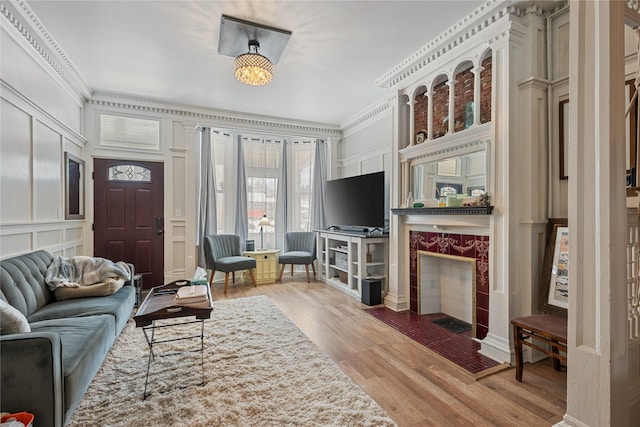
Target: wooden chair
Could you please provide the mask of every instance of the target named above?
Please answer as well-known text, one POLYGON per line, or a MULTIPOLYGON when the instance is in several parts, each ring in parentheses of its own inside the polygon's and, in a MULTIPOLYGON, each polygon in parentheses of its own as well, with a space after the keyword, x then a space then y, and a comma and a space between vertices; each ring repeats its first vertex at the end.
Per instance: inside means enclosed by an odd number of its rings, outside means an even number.
POLYGON ((254 287, 257 286, 255 274, 255 270, 257 265, 255 258, 242 256, 240 236, 231 234, 218 234, 205 236, 204 243, 204 248, 206 263, 206 268, 211 270, 209 281, 209 286, 211 286, 214 275, 216 271, 220 271, 225 272, 224 293, 227 293, 229 273, 232 273, 232 280, 235 284, 235 271, 245 270, 249 270, 254 287))
POLYGON ((285 236, 285 252, 280 255, 278 262, 282 265, 278 279, 278 281, 281 281, 286 264, 291 264, 291 275, 293 275, 293 265, 305 265, 307 280, 308 284, 310 282, 309 265, 312 266, 315 280, 316 274, 314 261, 316 260, 316 236, 314 232, 287 232, 285 236))

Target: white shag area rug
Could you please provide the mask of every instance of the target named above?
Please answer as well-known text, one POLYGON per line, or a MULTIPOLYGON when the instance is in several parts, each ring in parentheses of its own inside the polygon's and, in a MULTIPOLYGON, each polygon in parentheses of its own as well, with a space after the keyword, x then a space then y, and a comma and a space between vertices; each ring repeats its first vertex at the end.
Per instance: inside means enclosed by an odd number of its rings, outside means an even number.
MULTIPOLYGON (((326 355, 299 330, 265 295, 214 302, 212 318, 204 322, 204 361, 205 385, 199 385, 202 377, 200 353, 192 352, 156 358, 151 364, 147 399, 142 401, 148 354, 148 348, 142 331, 131 320, 112 349, 71 420, 71 426, 396 426, 386 413, 326 355)), ((155 345, 154 352, 165 354, 188 348, 199 347, 201 342, 197 339, 155 345)), ((200 333, 200 323, 166 328, 155 333, 173 337, 178 333, 200 333)))

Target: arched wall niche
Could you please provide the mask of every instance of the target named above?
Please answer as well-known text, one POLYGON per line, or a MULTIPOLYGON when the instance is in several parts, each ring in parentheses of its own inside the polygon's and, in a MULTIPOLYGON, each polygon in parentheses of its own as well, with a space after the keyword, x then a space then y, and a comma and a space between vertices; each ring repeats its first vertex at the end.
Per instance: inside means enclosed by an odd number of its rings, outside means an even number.
POLYGON ((427 87, 423 85, 418 87, 414 93, 414 125, 416 140, 417 143, 424 142, 427 136, 429 126, 428 125, 429 98, 427 95, 427 87), (422 140, 417 137, 420 132, 424 132, 422 140))
POLYGON ((432 101, 433 121, 432 125, 433 129, 432 139, 436 139, 443 136, 448 132, 449 124, 449 78, 446 74, 442 74, 434 79, 432 89, 432 101))
POLYGON ((422 79, 404 90, 414 111, 404 116, 413 122, 410 128, 413 134, 409 136, 407 144, 412 145, 434 140, 450 133, 457 133, 478 125, 491 122, 492 110, 492 49, 488 48, 479 55, 468 56, 460 59, 458 63, 447 71, 440 70, 422 79), (452 128, 449 123, 449 115, 452 110, 454 120, 452 128), (453 102, 452 109, 448 107, 453 102), (453 96, 449 93, 453 90, 453 96))
POLYGON ((492 110, 492 53, 491 49, 487 49, 481 57, 480 64, 480 120, 480 124, 491 122, 492 110))
POLYGON ((458 65, 454 73, 454 131, 457 132, 467 129, 474 124, 474 75, 473 70, 474 66, 473 61, 469 60, 463 62, 458 65))

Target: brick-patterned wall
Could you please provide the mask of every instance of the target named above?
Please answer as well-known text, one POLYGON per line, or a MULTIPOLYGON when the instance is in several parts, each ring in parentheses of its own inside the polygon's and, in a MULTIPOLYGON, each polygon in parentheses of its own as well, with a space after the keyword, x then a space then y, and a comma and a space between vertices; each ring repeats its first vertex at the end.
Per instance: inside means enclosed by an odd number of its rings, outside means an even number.
POLYGON ((489 57, 482 61, 482 66, 484 69, 481 73, 480 82, 481 86, 480 103, 480 123, 483 124, 491 121, 491 115, 492 111, 491 98, 492 88, 491 84, 492 78, 492 58, 489 57))
POLYGON ((448 117, 449 103, 449 87, 445 81, 433 87, 433 94, 432 98, 433 102, 433 140, 446 134, 448 130, 448 120, 444 120, 448 117))
MULTIPOLYGON (((465 103, 474 102, 473 109, 478 108, 478 104, 474 97, 474 75, 471 68, 458 73, 455 77, 454 96, 454 131, 458 132, 465 129, 465 103)), ((449 124, 447 119, 449 111, 449 87, 445 81, 433 87, 433 139, 443 136, 447 133, 449 124)), ((492 109, 491 101, 492 87, 492 58, 488 57, 482 61, 483 70, 480 76, 480 124, 490 122, 492 109)), ((424 92, 419 92, 415 97, 414 112, 415 137, 420 130, 428 130, 428 97, 423 96, 424 92)))
MULTIPOLYGON (((454 130, 457 132, 465 129, 465 104, 474 101, 474 75, 469 67, 467 70, 462 71, 456 75, 455 79, 454 94, 454 114, 455 122, 454 130)), ((473 108, 471 114, 469 125, 473 124, 473 108)))
POLYGON ((428 131, 428 97, 424 95, 427 90, 420 92, 416 95, 414 107, 414 115, 415 135, 422 130, 428 131))

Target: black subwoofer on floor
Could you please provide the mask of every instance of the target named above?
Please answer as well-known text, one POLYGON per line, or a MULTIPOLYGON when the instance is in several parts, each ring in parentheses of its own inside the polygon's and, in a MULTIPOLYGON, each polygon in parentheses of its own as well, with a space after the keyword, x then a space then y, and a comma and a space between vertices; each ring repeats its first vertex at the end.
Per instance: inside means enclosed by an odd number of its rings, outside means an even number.
POLYGON ((361 301, 362 303, 370 306, 377 305, 382 303, 381 290, 381 280, 367 279, 363 279, 362 284, 361 301))

